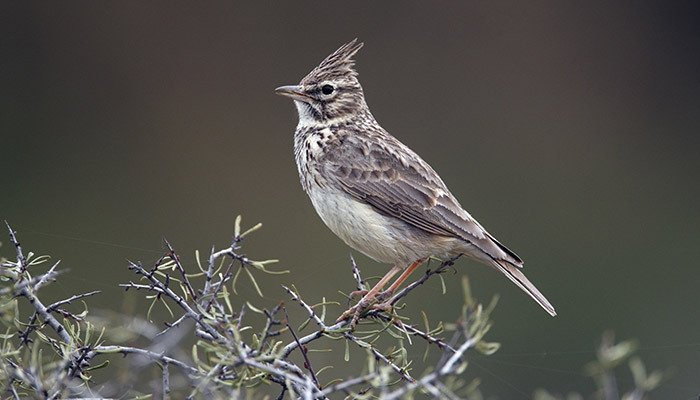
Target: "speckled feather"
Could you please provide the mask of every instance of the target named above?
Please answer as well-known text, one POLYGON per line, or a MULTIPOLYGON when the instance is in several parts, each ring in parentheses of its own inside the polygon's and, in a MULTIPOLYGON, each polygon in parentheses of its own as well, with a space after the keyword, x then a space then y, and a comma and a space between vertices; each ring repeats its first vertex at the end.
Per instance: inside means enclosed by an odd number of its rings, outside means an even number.
POLYGON ((299 114, 299 120, 294 139, 295 156, 302 185, 320 216, 329 228, 350 246, 379 261, 405 266, 416 260, 431 256, 444 256, 462 253, 498 269, 530 295, 550 314, 555 315, 554 309, 546 299, 519 270, 523 263, 517 255, 496 240, 461 206, 435 171, 413 151, 383 129, 373 117, 365 101, 352 58, 363 45, 354 40, 341 47, 301 80, 299 86, 279 88, 278 93, 294 98, 299 114))

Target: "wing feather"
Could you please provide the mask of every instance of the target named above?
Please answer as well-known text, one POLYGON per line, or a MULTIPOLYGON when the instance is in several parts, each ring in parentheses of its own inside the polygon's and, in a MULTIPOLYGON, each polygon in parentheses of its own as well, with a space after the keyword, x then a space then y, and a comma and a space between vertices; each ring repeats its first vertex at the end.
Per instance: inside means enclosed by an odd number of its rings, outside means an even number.
POLYGON ((466 211, 462 207, 433 169, 411 150, 390 135, 381 138, 384 142, 374 142, 370 143, 348 133, 332 152, 325 153, 327 158, 325 164, 328 175, 334 177, 341 188, 354 197, 372 206, 382 213, 395 217, 415 227, 434 234, 452 237, 458 237, 475 245, 491 257, 505 259, 518 266, 522 264, 521 258, 497 241, 466 211))

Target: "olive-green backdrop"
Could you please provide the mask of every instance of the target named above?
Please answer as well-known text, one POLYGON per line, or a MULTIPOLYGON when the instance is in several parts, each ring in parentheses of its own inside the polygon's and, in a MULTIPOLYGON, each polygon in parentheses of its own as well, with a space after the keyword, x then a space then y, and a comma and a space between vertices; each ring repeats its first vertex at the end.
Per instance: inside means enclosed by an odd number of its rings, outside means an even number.
MULTIPOLYGON (((611 328, 619 339, 637 338, 646 367, 673 371, 652 399, 696 399, 700 388, 700 298, 698 294, 700 247, 700 45, 699 7, 643 2, 625 3, 603 2, 342 2, 298 1, 292 2, 106 2, 57 3, 3 2, 0 9, 0 217, 13 225, 28 250, 51 255, 71 271, 46 291, 47 295, 65 297, 90 288, 105 292, 89 301, 91 309, 120 307, 126 295, 115 285, 135 278, 126 269, 126 258, 152 262, 161 254, 163 235, 190 261, 194 250, 228 245, 235 215, 243 214, 244 225, 262 221, 265 228, 245 242, 245 252, 258 258, 279 258, 291 276, 260 277, 266 298, 250 300, 268 306, 287 298, 278 285, 293 283, 312 301, 341 298, 337 291, 353 290, 347 247, 322 224, 299 185, 291 147, 297 112, 289 100, 273 95, 274 87, 296 83, 335 48, 356 37, 366 43, 356 59, 368 103, 380 124, 430 162, 463 204, 485 227, 526 260, 526 274, 556 306, 559 316, 553 319, 497 272, 468 260, 459 260, 456 275, 447 275, 448 295, 442 296, 438 280, 427 283, 408 298, 408 308, 448 322, 459 315, 460 275, 467 273, 480 300, 500 294, 490 338, 504 345, 494 357, 473 357, 466 377, 481 376, 483 393, 501 399, 529 398, 538 386, 557 393, 593 390, 581 367, 592 358, 602 331, 611 328)), ((381 274, 389 269, 353 252, 366 275, 381 274)), ((13 256, 4 233, 0 255, 13 256)), ((620 385, 629 388, 630 376, 622 368, 620 385)), ((423 344, 411 350, 421 357, 423 344)))

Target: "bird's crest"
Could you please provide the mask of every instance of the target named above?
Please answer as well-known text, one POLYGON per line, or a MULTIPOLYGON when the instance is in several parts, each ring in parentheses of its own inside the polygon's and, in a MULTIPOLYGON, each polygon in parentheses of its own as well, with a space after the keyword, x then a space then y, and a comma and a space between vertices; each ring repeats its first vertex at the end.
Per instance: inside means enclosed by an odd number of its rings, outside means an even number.
POLYGON ((357 39, 354 39, 339 48, 333 53, 327 57, 300 82, 303 84, 315 81, 331 80, 339 78, 349 78, 354 77, 358 74, 353 68, 355 62, 352 58, 363 46, 363 42, 357 43, 357 39))

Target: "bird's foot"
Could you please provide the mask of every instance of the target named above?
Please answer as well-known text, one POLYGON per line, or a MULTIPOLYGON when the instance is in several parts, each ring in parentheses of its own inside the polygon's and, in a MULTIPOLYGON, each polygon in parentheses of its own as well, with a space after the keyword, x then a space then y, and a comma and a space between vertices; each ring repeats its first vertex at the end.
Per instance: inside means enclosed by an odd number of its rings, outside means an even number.
MULTIPOLYGON (((388 291, 388 290, 377 294, 371 298, 363 297, 356 305, 351 307, 347 310, 338 318, 336 322, 340 322, 352 316, 350 323, 350 328, 354 329, 362 313, 366 311, 377 310, 386 311, 390 311, 393 309, 393 305, 385 301, 391 298, 393 291, 388 291)), ((354 292, 350 294, 351 298, 356 296, 354 292)), ((357 291, 361 293, 363 291, 357 291)))
POLYGON ((348 296, 348 303, 349 305, 350 301, 356 297, 360 296, 364 296, 369 292, 366 290, 359 290, 351 292, 348 296))
POLYGON ((389 289, 375 295, 375 299, 380 303, 384 303, 385 306, 391 308, 390 304, 386 303, 387 300, 391 299, 394 293, 394 290, 389 289))

